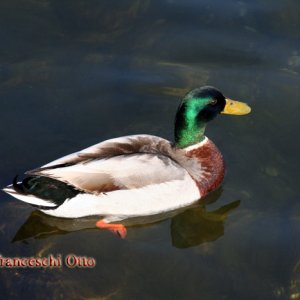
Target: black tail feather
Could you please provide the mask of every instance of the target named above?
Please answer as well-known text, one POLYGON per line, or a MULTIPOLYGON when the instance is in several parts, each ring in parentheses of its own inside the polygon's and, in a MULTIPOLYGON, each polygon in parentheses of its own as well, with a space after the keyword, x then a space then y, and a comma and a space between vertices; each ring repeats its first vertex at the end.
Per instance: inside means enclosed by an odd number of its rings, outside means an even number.
POLYGON ((14 190, 20 194, 27 195, 28 195, 28 193, 24 188, 23 184, 19 184, 17 180, 18 176, 19 175, 16 175, 13 180, 13 188, 16 189, 14 190))
POLYGON ((42 176, 29 176, 24 179, 21 184, 17 182, 18 174, 13 180, 12 184, 15 191, 20 194, 25 195, 32 195, 43 200, 49 201, 57 206, 61 205, 66 199, 70 199, 74 197, 81 192, 74 187, 58 180, 42 176))

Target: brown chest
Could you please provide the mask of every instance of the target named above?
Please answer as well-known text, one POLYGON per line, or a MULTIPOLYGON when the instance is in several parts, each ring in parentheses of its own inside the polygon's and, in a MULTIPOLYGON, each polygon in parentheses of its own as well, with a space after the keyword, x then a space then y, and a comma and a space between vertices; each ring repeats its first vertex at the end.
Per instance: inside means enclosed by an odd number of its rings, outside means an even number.
POLYGON ((219 187, 224 177, 225 168, 223 159, 222 155, 219 150, 214 143, 207 139, 207 142, 199 147, 188 151, 186 155, 193 158, 197 160, 201 167, 201 173, 198 178, 194 178, 200 191, 202 197, 219 187))

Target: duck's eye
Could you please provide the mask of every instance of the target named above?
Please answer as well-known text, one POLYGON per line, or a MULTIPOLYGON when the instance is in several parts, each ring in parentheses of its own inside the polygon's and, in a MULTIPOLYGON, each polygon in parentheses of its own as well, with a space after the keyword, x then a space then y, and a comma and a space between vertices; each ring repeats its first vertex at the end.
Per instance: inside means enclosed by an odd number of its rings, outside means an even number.
POLYGON ((214 99, 209 103, 212 105, 216 105, 218 101, 215 99, 214 99))

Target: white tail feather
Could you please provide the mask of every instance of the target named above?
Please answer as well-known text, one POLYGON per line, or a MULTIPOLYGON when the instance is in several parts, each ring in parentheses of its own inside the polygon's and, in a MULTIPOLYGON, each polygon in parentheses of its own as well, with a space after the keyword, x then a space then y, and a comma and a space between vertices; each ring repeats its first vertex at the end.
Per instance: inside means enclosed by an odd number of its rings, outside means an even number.
MULTIPOLYGON (((33 195, 27 194, 29 195, 18 193, 13 187, 13 185, 10 185, 3 189, 3 191, 16 198, 22 201, 33 205, 47 207, 54 207, 58 206, 56 204, 46 200, 39 198, 38 198, 33 195)), ((19 183, 21 183, 20 181, 19 183)))

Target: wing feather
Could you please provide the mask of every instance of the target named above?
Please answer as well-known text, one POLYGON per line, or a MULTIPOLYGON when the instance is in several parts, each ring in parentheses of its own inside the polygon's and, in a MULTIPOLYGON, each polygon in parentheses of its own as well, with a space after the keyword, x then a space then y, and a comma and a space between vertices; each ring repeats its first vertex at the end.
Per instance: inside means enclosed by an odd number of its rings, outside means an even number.
POLYGON ((108 140, 85 149, 77 153, 74 153, 54 161, 39 168, 27 172, 26 174, 47 176, 70 184, 80 190, 91 193, 98 193, 110 191, 118 189, 127 189, 138 188, 153 184, 182 179, 185 171, 181 165, 174 157, 180 157, 180 150, 174 149, 169 141, 155 136, 147 135, 134 135, 130 136, 108 140))
POLYGON ((138 153, 146 153, 159 154, 161 153, 167 156, 172 152, 172 146, 170 142, 162 138, 156 136, 148 135, 133 135, 108 140, 99 143, 82 150, 65 156, 61 158, 55 160, 39 168, 27 171, 26 174, 35 175, 46 169, 50 169, 72 165, 80 163, 84 163, 88 162, 92 160, 101 159, 112 157, 120 155, 138 153))
POLYGON ((174 180, 178 180, 183 178, 185 173, 184 169, 171 159, 165 156, 158 156, 151 154, 132 154, 128 155, 121 155, 105 159, 91 161, 86 163, 82 163, 67 167, 51 169, 47 169, 40 171, 39 175, 46 176, 60 180, 72 185, 81 190, 92 193, 99 193, 119 189, 132 189, 174 180))

